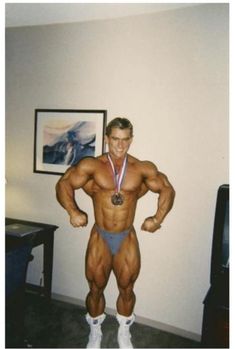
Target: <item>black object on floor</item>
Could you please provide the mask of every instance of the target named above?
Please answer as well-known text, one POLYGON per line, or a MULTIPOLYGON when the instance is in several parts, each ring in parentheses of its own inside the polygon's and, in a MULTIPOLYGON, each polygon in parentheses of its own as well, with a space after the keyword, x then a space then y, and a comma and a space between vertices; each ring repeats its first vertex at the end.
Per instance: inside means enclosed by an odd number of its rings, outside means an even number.
MULTIPOLYGON (((42 348, 86 348, 89 332, 89 327, 85 319, 86 309, 76 305, 54 300, 49 301, 44 298, 32 293, 27 293, 25 299, 26 299, 25 320, 25 347, 42 348)), ((200 343, 195 341, 172 334, 144 325, 135 323, 131 326, 132 342, 135 348, 195 348, 200 347, 200 343)), ((114 316, 108 315, 102 325, 103 334, 102 343, 102 348, 118 348, 117 337, 118 323, 114 316)), ((11 331, 11 324, 6 324, 6 347, 19 347, 18 340, 11 331)))

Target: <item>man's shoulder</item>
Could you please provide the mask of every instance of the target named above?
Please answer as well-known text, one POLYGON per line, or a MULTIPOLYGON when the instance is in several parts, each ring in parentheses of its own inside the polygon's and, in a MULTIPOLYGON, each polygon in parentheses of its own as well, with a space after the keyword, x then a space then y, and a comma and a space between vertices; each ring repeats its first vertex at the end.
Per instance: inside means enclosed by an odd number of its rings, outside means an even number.
POLYGON ((107 162, 108 160, 106 154, 103 154, 96 157, 91 157, 93 156, 87 157, 85 157, 79 161, 78 165, 83 166, 88 166, 95 167, 95 168, 107 162))
POLYGON ((128 163, 135 165, 137 165, 141 164, 141 160, 140 160, 133 156, 129 154, 128 155, 128 163))
POLYGON ((94 157, 90 156, 88 156, 83 158, 82 158, 74 167, 79 170, 80 169, 85 171, 88 170, 94 170, 95 168, 98 164, 98 159, 94 157))
POLYGON ((134 157, 130 155, 129 155, 128 159, 129 159, 130 164, 132 164, 139 167, 144 168, 156 168, 156 166, 152 161, 146 160, 141 160, 134 157))
POLYGON ((95 159, 102 162, 106 160, 107 158, 107 153, 104 153, 96 157, 95 158, 95 159))
POLYGON ((92 163, 91 164, 97 161, 97 158, 96 158, 92 156, 87 156, 85 157, 84 157, 81 159, 80 160, 77 164, 79 165, 79 164, 81 165, 88 164, 92 163))

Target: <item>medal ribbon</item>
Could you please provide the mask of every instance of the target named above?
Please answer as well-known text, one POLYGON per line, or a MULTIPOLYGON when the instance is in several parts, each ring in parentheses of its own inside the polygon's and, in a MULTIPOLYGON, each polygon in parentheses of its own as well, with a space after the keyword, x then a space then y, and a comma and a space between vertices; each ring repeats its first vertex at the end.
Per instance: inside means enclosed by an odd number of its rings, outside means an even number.
POLYGON ((116 193, 119 193, 120 191, 123 180, 124 179, 127 166, 127 154, 126 157, 124 159, 120 173, 116 173, 114 165, 112 160, 109 154, 107 154, 108 159, 110 163, 113 173, 114 177, 114 181, 116 186, 116 193))

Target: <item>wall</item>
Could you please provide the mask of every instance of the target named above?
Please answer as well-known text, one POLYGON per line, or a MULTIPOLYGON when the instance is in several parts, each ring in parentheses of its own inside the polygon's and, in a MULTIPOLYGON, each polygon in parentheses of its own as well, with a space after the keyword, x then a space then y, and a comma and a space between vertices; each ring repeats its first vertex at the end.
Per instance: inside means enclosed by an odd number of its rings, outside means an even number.
MULTIPOLYGON (((33 173, 34 108, 108 109, 108 121, 116 115, 127 116, 134 123, 134 141, 130 152, 137 157, 155 162, 160 170, 168 175, 177 192, 174 208, 165 221, 160 232, 153 235, 139 231, 145 217, 154 214, 156 203, 155 195, 147 194, 138 204, 135 222, 141 247, 142 269, 135 288, 137 297, 136 314, 144 318, 186 331, 192 335, 200 335, 202 322, 203 300, 209 286, 210 258, 216 195, 218 186, 229 181, 228 164, 228 4, 205 4, 178 10, 121 19, 70 24, 8 29, 6 35, 6 211, 7 216, 56 224, 60 226, 55 235, 53 282, 53 293, 84 301, 88 290, 84 274, 84 257, 90 229, 93 223, 93 214, 91 202, 85 194, 78 192, 76 196, 79 203, 89 214, 89 227, 80 230, 72 228, 69 223, 67 214, 56 202, 54 188, 59 176, 33 173)), ((38 284, 41 274, 42 250, 38 247, 35 251, 35 260, 30 267, 28 280, 38 284)), ((105 293, 108 307, 115 308, 117 293, 113 275, 105 293)))

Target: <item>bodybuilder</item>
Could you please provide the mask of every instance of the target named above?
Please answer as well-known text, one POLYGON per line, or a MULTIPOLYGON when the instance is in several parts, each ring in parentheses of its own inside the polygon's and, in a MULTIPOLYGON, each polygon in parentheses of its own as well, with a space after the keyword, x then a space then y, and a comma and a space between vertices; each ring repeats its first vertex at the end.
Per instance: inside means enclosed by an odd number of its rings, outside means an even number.
POLYGON ((58 201, 68 212, 72 226, 78 228, 87 226, 88 220, 87 214, 77 205, 74 196, 75 190, 82 188, 92 199, 94 208, 95 222, 91 232, 86 254, 86 277, 88 281, 90 290, 87 296, 86 303, 88 312, 86 316, 87 321, 90 326, 90 333, 87 348, 100 348, 102 336, 101 325, 104 320, 105 301, 103 292, 108 282, 111 271, 113 271, 116 278, 119 291, 117 302, 117 319, 119 323, 118 336, 119 348, 132 348, 131 337, 129 329, 134 320, 135 293, 132 291, 140 270, 140 252, 136 233, 133 224, 137 202, 148 190, 158 194, 156 213, 145 219, 141 227, 142 230, 153 233, 159 229, 165 217, 172 207, 175 194, 174 189, 164 174, 160 172, 154 164, 148 161, 141 161, 130 155, 128 151, 133 139, 133 127, 129 120, 122 118, 115 118, 108 125, 106 129, 105 141, 108 146, 108 153, 102 155, 95 158, 84 158, 76 165, 70 167, 58 182, 56 188, 58 201))

